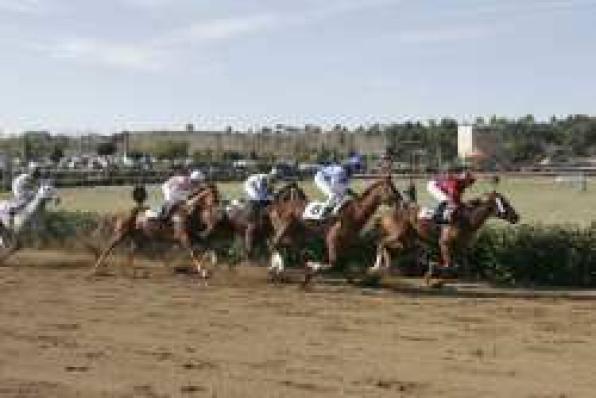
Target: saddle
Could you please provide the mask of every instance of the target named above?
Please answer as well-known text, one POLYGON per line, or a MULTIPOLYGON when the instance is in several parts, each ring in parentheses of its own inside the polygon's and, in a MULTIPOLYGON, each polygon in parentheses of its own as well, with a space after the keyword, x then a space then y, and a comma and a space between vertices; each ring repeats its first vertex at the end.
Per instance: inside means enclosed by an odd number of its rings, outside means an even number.
POLYGON ((150 208, 145 210, 144 214, 147 219, 153 221, 159 221, 165 224, 169 223, 172 215, 177 208, 181 205, 181 201, 176 203, 164 203, 163 205, 156 208, 150 208))

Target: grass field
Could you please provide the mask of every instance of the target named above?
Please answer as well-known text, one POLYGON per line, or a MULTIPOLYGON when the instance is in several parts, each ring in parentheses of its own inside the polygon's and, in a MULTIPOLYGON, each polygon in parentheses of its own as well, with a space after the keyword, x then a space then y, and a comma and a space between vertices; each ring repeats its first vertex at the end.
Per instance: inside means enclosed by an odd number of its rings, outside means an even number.
MULTIPOLYGON (((506 195, 521 215, 523 223, 570 224, 588 225, 596 219, 596 179, 589 179, 587 192, 581 192, 575 187, 568 185, 555 183, 553 178, 544 177, 531 179, 523 178, 503 179, 498 189, 502 193, 506 195)), ((103 213, 127 210, 131 206, 130 187, 96 187, 92 188, 61 189, 61 194, 63 201, 61 207, 67 210, 93 211, 103 213)), ((218 186, 226 198, 237 198, 242 196, 242 188, 240 183, 222 183, 218 186)), ((160 202, 159 186, 149 186, 150 197, 148 204, 156 207, 160 202)), ((431 203, 424 186, 426 181, 418 181, 419 202, 423 204, 431 203)), ((486 182, 480 181, 468 195, 469 198, 493 188, 486 182)), ((311 182, 304 182, 300 184, 312 198, 320 197, 311 182)), ((360 192, 369 182, 361 180, 354 183, 354 188, 360 192)), ((400 189, 405 188, 406 182, 401 180, 396 180, 400 189)))

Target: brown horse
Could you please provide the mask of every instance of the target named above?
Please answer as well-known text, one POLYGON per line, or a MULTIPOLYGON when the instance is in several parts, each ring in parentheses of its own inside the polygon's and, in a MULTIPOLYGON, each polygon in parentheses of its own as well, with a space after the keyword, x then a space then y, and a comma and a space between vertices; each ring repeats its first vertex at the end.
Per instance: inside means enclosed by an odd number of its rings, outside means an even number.
MULTIPOLYGON (((294 249, 304 248, 307 242, 313 238, 323 238, 326 246, 327 263, 305 262, 305 277, 303 285, 307 285, 318 271, 334 267, 342 251, 346 249, 353 243, 364 226, 382 204, 396 204, 402 202, 402 197, 388 175, 374 182, 359 196, 346 203, 339 211, 337 215, 323 221, 307 221, 302 219, 302 214, 299 207, 292 208, 288 206, 283 214, 279 209, 280 229, 276 231, 275 238, 272 245, 274 249, 272 263, 281 261, 279 250, 283 247, 294 249)), ((283 265, 278 265, 277 273, 283 271, 283 265)))
POLYGON ((209 222, 208 212, 219 202, 219 194, 217 188, 214 184, 207 184, 194 193, 184 202, 173 210, 169 221, 165 221, 158 218, 148 217, 145 212, 146 208, 138 206, 127 215, 116 219, 113 235, 108 244, 97 260, 91 273, 96 274, 112 250, 127 238, 131 239, 131 248, 128 258, 129 265, 132 266, 137 249, 144 243, 151 241, 157 241, 177 243, 189 252, 192 262, 200 276, 205 278, 209 275, 202 266, 193 244, 196 239, 196 232, 202 229, 208 229, 213 227, 209 222))
MULTIPOLYGON (((416 248, 420 242, 427 245, 438 243, 440 251, 440 265, 443 270, 453 270, 453 256, 455 252, 466 249, 470 244, 477 231, 481 228, 490 217, 494 217, 516 224, 519 220, 519 215, 504 196, 496 192, 491 192, 464 205, 459 212, 459 216, 453 224, 447 225, 438 225, 431 219, 419 218, 420 209, 417 205, 413 205, 395 208, 392 213, 386 215, 379 220, 378 226, 381 237, 377 247, 377 257, 374 266, 370 269, 377 272, 383 268, 387 269, 391 263, 391 253, 396 254, 407 249, 416 248)), ((434 273, 434 267, 431 263, 425 277, 427 284, 429 284, 434 273)))
POLYGON ((271 238, 275 225, 279 223, 276 210, 297 203, 306 203, 306 196, 297 183, 292 182, 279 189, 273 196, 272 202, 257 212, 250 211, 246 206, 237 206, 229 208, 225 211, 212 207, 204 213, 211 212, 201 218, 206 226, 201 234, 202 238, 207 239, 214 244, 224 241, 231 241, 238 237, 243 243, 244 258, 250 258, 257 243, 267 241, 271 238))

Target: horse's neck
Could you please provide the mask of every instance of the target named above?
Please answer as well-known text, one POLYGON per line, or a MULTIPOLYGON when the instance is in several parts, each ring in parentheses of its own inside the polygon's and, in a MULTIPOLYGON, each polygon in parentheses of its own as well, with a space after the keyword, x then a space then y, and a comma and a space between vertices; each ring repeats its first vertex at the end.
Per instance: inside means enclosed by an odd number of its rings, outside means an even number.
POLYGON ((360 225, 365 224, 376 211, 381 203, 381 197, 374 192, 374 190, 369 191, 355 200, 355 215, 354 220, 355 224, 360 225))
POLYGON ((196 195, 186 201, 186 206, 190 213, 200 208, 201 207, 203 207, 204 201, 206 197, 209 193, 209 191, 205 190, 199 191, 196 195))
POLYGON ((485 223, 492 214, 493 208, 490 200, 479 204, 469 212, 468 223, 472 231, 476 231, 485 223))

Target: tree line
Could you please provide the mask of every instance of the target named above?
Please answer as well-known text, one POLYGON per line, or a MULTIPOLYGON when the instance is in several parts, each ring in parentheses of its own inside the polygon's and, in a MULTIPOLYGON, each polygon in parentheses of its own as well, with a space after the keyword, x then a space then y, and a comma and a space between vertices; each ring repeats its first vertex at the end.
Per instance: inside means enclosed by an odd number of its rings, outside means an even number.
MULTIPOLYGON (((364 154, 374 159, 387 152, 395 161, 411 162, 416 155, 423 157, 426 163, 435 166, 442 163, 457 161, 457 120, 447 118, 438 120, 419 121, 361 126, 351 129, 338 125, 328 131, 313 128, 295 129, 280 136, 291 144, 293 160, 316 162, 336 160, 346 156, 349 152, 362 150, 351 135, 358 135, 365 140, 378 142, 376 148, 364 154), (312 134, 325 134, 332 138, 312 149, 312 134)), ((536 162, 548 156, 566 158, 596 156, 596 118, 584 115, 573 115, 563 118, 552 117, 549 121, 537 121, 531 114, 517 119, 511 119, 494 116, 487 119, 477 118, 475 124, 490 129, 500 146, 502 154, 513 164, 520 164, 536 162)), ((205 148, 195 151, 187 140, 172 139, 143 149, 130 148, 128 155, 134 158, 147 155, 160 159, 167 159, 191 157, 197 161, 206 163, 246 159, 273 161, 279 154, 252 148, 244 150, 228 150, 221 148, 205 148)), ((42 133, 25 133, 22 137, 0 138, 0 150, 26 158, 48 157, 55 161, 68 153, 77 152, 78 138, 42 133)), ((104 137, 103 141, 96 144, 92 150, 101 156, 116 154, 119 149, 114 138, 104 137)), ((277 134, 271 130, 264 130, 250 135, 255 137, 261 134, 277 134)))

